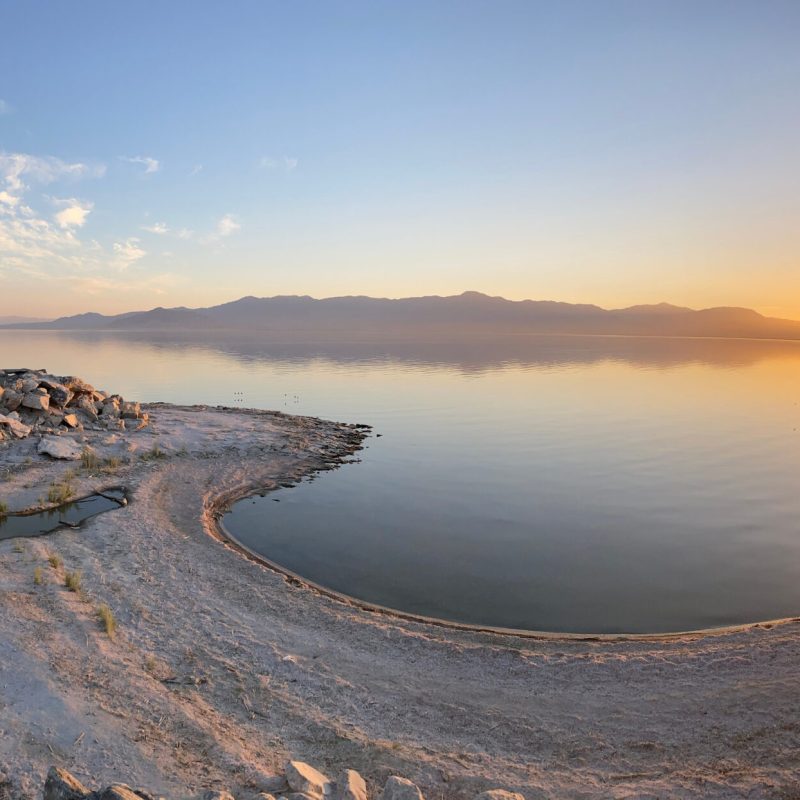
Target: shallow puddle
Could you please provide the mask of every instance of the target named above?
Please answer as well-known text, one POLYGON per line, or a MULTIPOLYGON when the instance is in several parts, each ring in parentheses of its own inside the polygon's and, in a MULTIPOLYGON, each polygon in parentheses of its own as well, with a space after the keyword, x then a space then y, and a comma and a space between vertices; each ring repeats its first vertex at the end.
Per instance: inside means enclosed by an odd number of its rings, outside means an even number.
POLYGON ((85 520, 98 514, 124 506, 127 502, 122 489, 106 490, 103 494, 96 494, 68 503, 56 508, 30 514, 10 514, 0 517, 0 540, 22 537, 35 537, 47 534, 64 527, 77 527, 85 520))

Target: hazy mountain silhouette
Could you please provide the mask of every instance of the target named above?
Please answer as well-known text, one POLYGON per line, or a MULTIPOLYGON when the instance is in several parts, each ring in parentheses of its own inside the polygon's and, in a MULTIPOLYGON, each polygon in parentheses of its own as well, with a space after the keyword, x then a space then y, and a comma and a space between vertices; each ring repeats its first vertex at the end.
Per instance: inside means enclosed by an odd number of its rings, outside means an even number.
POLYGON ((391 335, 414 336, 437 334, 522 333, 771 338, 800 339, 800 322, 766 317, 750 309, 724 307, 694 310, 664 303, 609 310, 592 305, 530 300, 512 301, 475 292, 466 292, 458 296, 391 299, 356 296, 315 299, 308 296, 244 297, 235 301, 207 308, 161 308, 112 316, 90 313, 61 318, 43 323, 14 324, 16 328, 61 330, 202 331, 217 330, 316 334, 321 335, 391 335))

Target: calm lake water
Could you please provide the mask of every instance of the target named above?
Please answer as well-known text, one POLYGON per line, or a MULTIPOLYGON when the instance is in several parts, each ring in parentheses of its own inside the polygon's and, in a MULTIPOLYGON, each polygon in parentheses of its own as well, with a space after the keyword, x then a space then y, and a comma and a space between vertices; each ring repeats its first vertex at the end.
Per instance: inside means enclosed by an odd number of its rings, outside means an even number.
POLYGON ((800 343, 574 337, 516 337, 479 342, 327 343, 278 342, 271 338, 207 341, 163 335, 0 332, 0 366, 39 368, 78 375, 133 399, 251 406, 371 424, 375 429, 359 462, 265 497, 242 501, 224 521, 234 535, 254 550, 315 582, 368 601, 416 613, 484 625, 571 632, 651 632, 692 629, 800 614, 800 343))

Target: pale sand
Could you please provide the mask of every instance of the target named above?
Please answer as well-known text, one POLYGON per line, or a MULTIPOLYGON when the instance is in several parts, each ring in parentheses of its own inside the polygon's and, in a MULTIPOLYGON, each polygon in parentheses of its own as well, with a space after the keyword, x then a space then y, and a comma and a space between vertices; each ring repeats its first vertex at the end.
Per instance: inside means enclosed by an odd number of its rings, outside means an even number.
MULTIPOLYGON (((13 793, 37 797, 49 764, 64 766, 92 786, 125 780, 178 799, 219 785, 248 800, 291 754, 335 775, 344 766, 361 771, 373 794, 391 772, 416 780, 430 799, 469 798, 487 786, 516 789, 533 798, 800 797, 800 625, 797 620, 711 635, 610 640, 538 639, 465 631, 373 613, 321 594, 255 562, 220 540, 215 518, 220 500, 296 478, 354 450, 359 435, 348 426, 266 413, 152 406, 159 442, 189 453, 154 462, 138 461, 112 475, 81 479, 80 494, 121 483, 131 488, 130 506, 96 517, 80 530, 65 530, 43 538, 0 542, 0 769, 12 777, 13 793), (45 558, 51 550, 60 554, 67 569, 82 569, 86 599, 69 592, 45 558), (120 621, 118 636, 111 642, 97 624, 94 608, 104 601, 120 621), (33 585, 34 567, 43 566, 45 585, 33 585), (200 681, 196 683, 164 683, 165 677, 200 681)), ((0 496, 15 508, 34 504, 54 474, 67 466, 36 460, 0 484, 0 496)), ((125 438, 147 450, 155 436, 141 433, 125 438)), ((0 468, 8 464, 9 449, 0 449, 0 468)))

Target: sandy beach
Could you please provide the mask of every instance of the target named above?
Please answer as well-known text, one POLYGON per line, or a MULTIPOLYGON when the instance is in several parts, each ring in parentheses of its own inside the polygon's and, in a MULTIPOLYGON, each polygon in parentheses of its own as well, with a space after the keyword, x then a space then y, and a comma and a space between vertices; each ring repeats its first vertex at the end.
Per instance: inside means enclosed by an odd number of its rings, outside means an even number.
MULTIPOLYGON (((484 788, 505 787, 535 798, 800 797, 800 626, 797 619, 711 634, 620 639, 530 638, 449 628, 376 613, 320 593, 245 556, 220 535, 217 516, 233 499, 339 465, 359 448, 364 432, 352 426, 265 411, 148 405, 150 428, 130 434, 86 431, 83 435, 101 456, 121 459, 112 471, 81 470, 75 480, 77 496, 120 484, 129 490, 129 505, 91 519, 83 526, 38 538, 0 541, 0 766, 9 797, 38 797, 49 765, 63 766, 89 785, 126 781, 172 798, 199 795, 205 788, 226 787, 240 800, 256 797, 291 755, 335 773, 345 765, 361 771, 373 793, 393 773, 417 781, 429 800, 472 797, 484 788), (119 627, 112 641, 97 622, 96 607, 104 602, 113 610, 119 627), (63 586, 65 570, 81 570, 84 593, 70 592, 63 586), (156 442, 164 457, 142 459, 156 442), (47 560, 54 553, 64 562, 55 569, 47 560), (33 583, 37 566, 44 580, 33 583)), ((43 491, 75 464, 36 456, 33 441, 0 447, 2 498, 12 511, 40 506, 43 491)))

